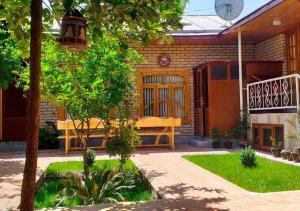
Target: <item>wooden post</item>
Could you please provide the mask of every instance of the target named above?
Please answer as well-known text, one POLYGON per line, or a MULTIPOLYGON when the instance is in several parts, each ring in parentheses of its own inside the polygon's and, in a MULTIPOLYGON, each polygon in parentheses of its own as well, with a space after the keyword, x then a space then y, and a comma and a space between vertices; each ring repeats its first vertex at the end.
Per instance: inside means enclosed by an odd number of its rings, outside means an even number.
POLYGON ((65 135, 66 136, 65 143, 65 154, 69 154, 70 144, 70 140, 68 127, 68 123, 66 124, 65 135))
POLYGON ((241 118, 243 114, 242 114, 244 109, 243 108, 243 80, 242 71, 243 73, 242 68, 243 68, 242 63, 242 38, 241 31, 239 31, 238 34, 238 52, 239 68, 239 88, 240 104, 240 108, 241 118))
POLYGON ((171 134, 172 132, 171 137, 171 141, 172 145, 171 146, 174 151, 175 147, 175 142, 174 144, 175 140, 175 128, 173 124, 171 127, 171 134))
POLYGON ((2 95, 2 89, 0 89, 0 141, 3 140, 3 114, 2 105, 3 103, 2 98, 3 100, 2 95))

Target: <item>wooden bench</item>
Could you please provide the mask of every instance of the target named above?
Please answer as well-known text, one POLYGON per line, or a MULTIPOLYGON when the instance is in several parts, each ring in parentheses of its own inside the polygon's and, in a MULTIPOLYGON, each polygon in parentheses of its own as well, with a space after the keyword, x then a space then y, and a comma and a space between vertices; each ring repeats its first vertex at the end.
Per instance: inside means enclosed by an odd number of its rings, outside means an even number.
MULTIPOLYGON (((140 144, 135 146, 138 147, 171 147, 173 150, 175 146, 174 143, 176 134, 180 134, 175 132, 175 127, 181 127, 181 119, 171 118, 146 117, 145 117, 139 120, 136 125, 139 136, 155 136, 156 138, 154 144, 140 144), (160 143, 161 136, 165 136, 169 139, 167 143, 160 143)), ((63 130, 65 135, 58 137, 65 140, 65 153, 68 154, 71 149, 74 150, 82 149, 78 145, 77 135, 75 129, 74 124, 71 120, 59 121, 58 120, 57 125, 58 130, 63 130), (75 139, 76 143, 75 142, 75 147, 71 147, 71 139, 75 139)), ((100 119, 92 118, 90 124, 90 129, 96 129, 94 133, 89 137, 96 139, 104 138, 104 132, 103 134, 104 125, 100 119)), ((105 149, 105 142, 106 141, 102 140, 100 145, 96 147, 90 147, 96 149, 105 149)), ((79 121, 75 121, 76 129, 80 123, 79 121)), ((114 124, 118 125, 117 121, 110 124, 114 124)), ((86 124, 82 128, 87 129, 86 124)))

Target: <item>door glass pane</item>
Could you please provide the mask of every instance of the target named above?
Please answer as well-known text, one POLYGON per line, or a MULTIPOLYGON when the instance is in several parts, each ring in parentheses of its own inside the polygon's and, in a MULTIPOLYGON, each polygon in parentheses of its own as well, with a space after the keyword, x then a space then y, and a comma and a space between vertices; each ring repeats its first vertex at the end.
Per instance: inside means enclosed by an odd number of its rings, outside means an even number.
POLYGON ((170 113, 169 110, 169 89, 167 88, 160 88, 158 89, 159 95, 159 117, 167 117, 171 116, 168 114, 170 113))
POLYGON ((180 118, 184 118, 185 116, 184 112, 185 110, 185 106, 184 89, 182 88, 174 88, 174 109, 175 117, 180 118))
POLYGON ((255 127, 253 127, 253 136, 254 144, 257 145, 259 144, 259 128, 255 127))
POLYGON ((154 89, 152 88, 144 88, 143 91, 143 100, 144 112, 143 110, 144 116, 154 116, 154 89))
POLYGON ((271 145, 272 147, 270 138, 272 135, 272 129, 264 128, 263 129, 263 144, 264 146, 268 146, 271 147, 271 145))
POLYGON ((213 64, 212 67, 212 71, 211 76, 212 80, 226 80, 227 78, 227 65, 225 64, 213 64))
POLYGON ((275 136, 276 140, 279 140, 282 144, 283 142, 284 136, 284 132, 283 127, 275 127, 275 136))

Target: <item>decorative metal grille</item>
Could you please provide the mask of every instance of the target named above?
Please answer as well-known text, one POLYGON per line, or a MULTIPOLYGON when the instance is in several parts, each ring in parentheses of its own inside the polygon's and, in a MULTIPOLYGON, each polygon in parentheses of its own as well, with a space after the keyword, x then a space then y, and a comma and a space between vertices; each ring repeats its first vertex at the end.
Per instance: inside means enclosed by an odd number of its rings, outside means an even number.
POLYGON ((299 109, 299 84, 300 74, 294 74, 292 75, 286 76, 249 84, 247 86, 247 96, 249 111, 269 110, 280 109, 299 109))

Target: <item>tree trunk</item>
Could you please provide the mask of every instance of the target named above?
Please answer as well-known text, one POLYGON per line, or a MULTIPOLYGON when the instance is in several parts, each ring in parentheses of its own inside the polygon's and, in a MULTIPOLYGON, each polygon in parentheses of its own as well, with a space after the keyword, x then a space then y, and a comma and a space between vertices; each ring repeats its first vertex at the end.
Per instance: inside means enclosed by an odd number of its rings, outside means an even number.
POLYGON ((31 12, 30 53, 30 80, 29 101, 29 105, 27 121, 27 136, 26 159, 25 163, 23 179, 21 195, 21 199, 20 210, 27 211, 32 211, 34 208, 34 196, 35 190, 36 170, 37 166, 38 146, 39 127, 40 121, 40 83, 41 61, 41 44, 42 22, 42 0, 31 0, 31 12))

